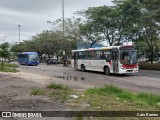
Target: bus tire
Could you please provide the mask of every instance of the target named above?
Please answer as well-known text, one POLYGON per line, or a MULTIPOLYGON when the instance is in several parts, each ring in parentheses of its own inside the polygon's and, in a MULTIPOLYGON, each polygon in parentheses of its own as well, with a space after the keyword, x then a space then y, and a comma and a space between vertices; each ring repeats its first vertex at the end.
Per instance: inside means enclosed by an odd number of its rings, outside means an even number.
POLYGON ((106 75, 110 75, 110 70, 108 66, 107 66, 105 67, 104 68, 104 72, 106 75))
POLYGON ((83 65, 81 65, 81 71, 84 72, 85 72, 85 66, 83 65))

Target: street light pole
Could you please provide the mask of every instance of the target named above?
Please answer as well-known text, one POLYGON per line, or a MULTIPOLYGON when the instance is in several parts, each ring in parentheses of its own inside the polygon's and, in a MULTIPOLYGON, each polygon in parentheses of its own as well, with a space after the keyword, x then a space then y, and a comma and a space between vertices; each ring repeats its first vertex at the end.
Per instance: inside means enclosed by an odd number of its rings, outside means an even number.
MULTIPOLYGON (((63 34, 62 32, 63 36, 62 34, 63 39, 63 43, 65 43, 64 40, 65 40, 64 33, 64 0, 62 0, 62 30, 63 34)), ((65 55, 65 51, 63 51, 63 55, 65 55)))
POLYGON ((64 0, 62 0, 62 23, 63 35, 63 40, 64 38, 64 0))
POLYGON ((5 44, 5 40, 6 36, 4 36, 4 42, 5 44))
POLYGON ((20 42, 20 29, 21 25, 18 25, 19 29, 19 44, 20 42))

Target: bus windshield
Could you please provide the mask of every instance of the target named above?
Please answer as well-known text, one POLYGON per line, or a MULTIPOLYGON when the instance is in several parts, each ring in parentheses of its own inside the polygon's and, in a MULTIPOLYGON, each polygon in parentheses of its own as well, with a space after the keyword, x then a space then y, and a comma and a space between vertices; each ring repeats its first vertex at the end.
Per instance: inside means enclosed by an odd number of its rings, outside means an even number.
POLYGON ((28 60, 31 61, 37 61, 38 60, 38 56, 35 54, 32 54, 28 55, 28 60))
POLYGON ((120 53, 120 60, 121 64, 136 64, 138 62, 137 57, 137 51, 133 50, 121 50, 120 53))

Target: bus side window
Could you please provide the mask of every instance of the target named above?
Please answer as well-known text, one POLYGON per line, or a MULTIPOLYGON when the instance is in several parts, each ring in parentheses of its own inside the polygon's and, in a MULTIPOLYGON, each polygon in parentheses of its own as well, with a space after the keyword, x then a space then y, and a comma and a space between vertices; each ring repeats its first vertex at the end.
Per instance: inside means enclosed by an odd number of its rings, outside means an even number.
POLYGON ((104 59, 102 60, 106 59, 105 52, 103 51, 101 51, 100 59, 104 59))
POLYGON ((93 51, 89 51, 89 55, 88 58, 91 59, 95 59, 95 52, 93 51))
POLYGON ((78 55, 78 59, 83 59, 83 55, 82 52, 79 52, 78 55))
POLYGON ((99 51, 95 51, 95 53, 96 57, 95 55, 96 59, 98 59, 99 61, 101 52, 99 51))
POLYGON ((86 51, 84 52, 83 53, 83 59, 88 59, 88 52, 86 51))
POLYGON ((96 52, 94 51, 92 51, 91 56, 92 59, 96 59, 96 52))
POLYGON ((107 50, 108 51, 105 51, 106 62, 111 62, 111 51, 107 50))

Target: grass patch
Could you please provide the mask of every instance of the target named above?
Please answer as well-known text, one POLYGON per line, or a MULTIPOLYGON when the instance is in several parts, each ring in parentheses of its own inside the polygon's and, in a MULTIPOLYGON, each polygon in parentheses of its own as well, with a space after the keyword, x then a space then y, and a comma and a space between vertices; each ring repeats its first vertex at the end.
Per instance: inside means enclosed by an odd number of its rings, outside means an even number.
POLYGON ((145 102, 150 105, 154 105, 158 103, 160 103, 160 96, 151 94, 143 93, 139 93, 141 94, 136 95, 138 101, 143 102, 145 102))
MULTIPOLYGON (((68 101, 70 105, 70 107, 77 109, 75 110, 90 111, 159 111, 160 109, 160 104, 158 107, 157 103, 160 103, 160 96, 144 93, 135 94, 133 93, 114 86, 107 86, 106 84, 106 86, 99 88, 95 88, 86 90, 83 95, 79 93, 79 94, 79 98, 71 100, 73 101, 68 101)), ((60 85, 58 84, 58 86, 62 86, 54 89, 48 89, 49 84, 45 90, 46 92, 47 90, 46 94, 40 92, 41 90, 34 91, 36 95, 46 95, 51 98, 56 99, 62 102, 64 102, 69 99, 69 95, 78 93, 69 89, 62 89, 62 87, 64 85, 60 85)), ((108 117, 102 118, 104 117, 100 118, 93 118, 96 120, 101 120, 99 119, 105 120, 109 120, 112 118, 106 118, 108 117)), ((116 119, 121 120, 128 120, 128 118, 120 117, 122 118, 117 117, 116 119)), ((83 117, 82 116, 78 116, 74 119, 83 119, 83 117)), ((143 120, 148 120, 148 118, 143 117, 143 120)), ((138 118, 133 118, 133 120, 136 119, 138 118)), ((57 85, 57 84, 54 84, 54 86, 57 85)), ((53 86, 53 84, 50 85, 53 86)))
POLYGON ((41 89, 35 89, 31 91, 31 95, 45 95, 45 90, 41 89))
POLYGON ((69 94, 71 93, 71 90, 66 86, 59 84, 51 84, 47 86, 47 88, 51 88, 53 90, 49 92, 49 97, 53 97, 61 101, 62 102, 63 102, 69 98, 69 94))
POLYGON ((123 93, 117 94, 117 97, 123 99, 123 100, 134 101, 136 99, 133 93, 125 91, 121 92, 123 93))
POLYGON ((89 106, 85 107, 85 110, 93 110, 112 111, 112 110, 119 111, 139 111, 137 110, 145 111, 160 110, 160 96, 151 94, 144 93, 140 93, 136 94, 120 88, 113 86, 107 86, 106 84, 106 86, 99 88, 97 88, 89 89, 84 92, 84 96, 81 96, 73 102, 76 104, 72 107, 76 108, 80 108, 80 106, 84 106, 84 104, 89 104, 89 106))
POLYGON ((18 65, 14 64, 6 63, 2 64, 5 65, 3 66, 4 68, 2 70, 2 65, 0 62, 0 72, 14 72, 14 73, 19 71, 15 69, 18 68, 18 65))
MULTIPOLYGON (((4 63, 4 67, 7 67, 18 68, 19 66, 15 64, 8 63, 4 63)), ((0 64, 0 66, 1 66, 1 65, 0 64)))
POLYGON ((97 94, 101 95, 114 94, 118 94, 123 92, 123 90, 114 86, 104 86, 106 87, 97 88, 89 89, 85 91, 85 94, 97 94))
POLYGON ((69 97, 69 94, 72 92, 69 90, 57 90, 53 91, 49 93, 49 97, 53 97, 61 101, 62 102, 66 101, 69 97))
POLYGON ((126 91, 120 88, 113 86, 106 86, 99 88, 95 88, 87 90, 86 90, 85 94, 87 95, 91 95, 95 94, 109 96, 107 95, 112 95, 116 96, 116 97, 121 99, 124 100, 132 101, 138 103, 146 103, 148 105, 155 105, 160 102, 160 96, 151 94, 144 93, 134 94, 128 91, 126 91))
POLYGON ((69 89, 68 87, 60 84, 51 84, 47 86, 47 88, 60 89, 66 90, 69 89))
POLYGON ((19 72, 19 71, 13 68, 3 68, 3 70, 0 66, 0 72, 13 72, 14 73, 19 72))
POLYGON ((73 93, 75 93, 66 86, 59 84, 49 84, 51 85, 47 85, 46 89, 36 89, 32 90, 31 95, 45 95, 51 98, 52 98, 56 99, 62 102, 66 101, 69 97, 70 94, 73 93))

